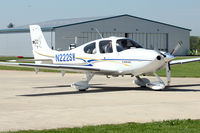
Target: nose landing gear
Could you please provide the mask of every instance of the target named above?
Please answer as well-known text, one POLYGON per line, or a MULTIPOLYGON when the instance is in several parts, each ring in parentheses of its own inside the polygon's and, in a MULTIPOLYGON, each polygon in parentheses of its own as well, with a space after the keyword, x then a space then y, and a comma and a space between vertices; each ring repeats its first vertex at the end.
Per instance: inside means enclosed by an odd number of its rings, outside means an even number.
POLYGON ((155 73, 154 74, 157 78, 159 81, 151 82, 147 79, 145 78, 141 78, 138 76, 136 76, 137 80, 135 80, 135 84, 139 85, 138 86, 151 88, 153 90, 163 90, 165 87, 165 85, 161 78, 155 73))

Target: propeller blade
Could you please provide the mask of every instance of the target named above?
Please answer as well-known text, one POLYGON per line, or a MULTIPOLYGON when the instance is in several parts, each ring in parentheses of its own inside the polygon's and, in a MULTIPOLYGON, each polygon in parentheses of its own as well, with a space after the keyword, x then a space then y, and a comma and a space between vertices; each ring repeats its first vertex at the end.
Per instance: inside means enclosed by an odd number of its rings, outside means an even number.
POLYGON ((170 62, 166 63, 166 74, 167 80, 167 84, 169 87, 171 80, 171 68, 169 63, 170 62))
POLYGON ((174 52, 175 54, 177 50, 182 46, 183 42, 182 41, 178 41, 178 43, 175 48, 174 48, 170 54, 173 55, 174 55, 174 52))

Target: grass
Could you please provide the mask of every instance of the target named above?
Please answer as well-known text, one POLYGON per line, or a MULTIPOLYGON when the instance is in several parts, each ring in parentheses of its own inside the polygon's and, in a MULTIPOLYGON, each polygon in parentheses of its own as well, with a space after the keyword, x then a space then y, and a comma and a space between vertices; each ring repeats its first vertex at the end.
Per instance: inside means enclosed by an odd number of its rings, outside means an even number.
MULTIPOLYGON (((11 70, 24 71, 35 71, 35 69, 33 68, 23 67, 9 66, 1 66, 0 64, 0 70, 11 70)), ((59 70, 55 70, 45 69, 39 69, 40 72, 61 72, 59 70)))
MULTIPOLYGON (((15 56, 2 56, 1 58, 0 56, 0 61, 4 61, 13 60, 21 59, 15 56)), ((31 57, 23 57, 25 58, 21 58, 24 59, 34 59, 31 57)))
MULTIPOLYGON (((200 62, 191 62, 193 63, 184 64, 180 64, 171 66, 171 76, 174 77, 200 77, 200 62)), ((11 70, 28 71, 34 71, 34 68, 21 67, 11 66, 0 66, 0 70, 11 70)), ((11 60, 15 60, 19 58, 15 57, 0 57, 0 61, 11 60)), ((166 70, 164 69, 162 70, 161 70, 157 72, 159 76, 166 76, 166 70)), ((61 72, 58 70, 42 69, 40 69, 40 71, 45 72, 61 72)), ((183 57, 178 57, 175 59, 181 59, 196 58, 194 57, 187 57, 181 58, 183 57)), ((30 58, 24 58, 27 59, 32 59, 30 58)))
POLYGON ((130 122, 132 123, 118 124, 103 125, 93 126, 86 126, 79 128, 65 128, 46 130, 32 130, 22 131, 6 132, 3 133, 200 133, 200 120, 172 120, 168 121, 159 122, 143 123, 136 123, 130 122))
MULTIPOLYGON (((8 66, 0 65, 0 70, 11 70, 26 71, 35 71, 35 69, 34 68, 24 67, 12 66, 8 66)), ((9 60, 20 60, 20 58, 14 56, 11 56, 7 57, 0 57, 0 61, 5 62, 9 60)), ((38 69, 42 72, 61 72, 59 70, 55 70, 45 69, 38 69)), ((31 57, 23 57, 25 58, 21 58, 24 59, 34 59, 31 57)), ((28 62, 23 61, 23 62, 28 63, 34 63, 29 61, 28 62)))
MULTIPOLYGON (((172 65, 171 68, 171 76, 174 77, 200 77, 200 61, 198 62, 194 62, 183 64, 172 65)), ((164 69, 159 71, 156 73, 160 76, 166 76, 166 70, 164 69)), ((197 58, 197 57, 178 57, 175 59, 182 59, 197 58)))

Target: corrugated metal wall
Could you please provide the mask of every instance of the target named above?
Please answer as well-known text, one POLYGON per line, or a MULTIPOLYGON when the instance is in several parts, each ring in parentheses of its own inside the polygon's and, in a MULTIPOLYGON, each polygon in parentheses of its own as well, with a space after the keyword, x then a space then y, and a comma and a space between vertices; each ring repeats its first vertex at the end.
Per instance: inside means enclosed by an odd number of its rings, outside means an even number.
MULTIPOLYGON (((131 33, 113 32, 103 32, 100 34, 104 37, 116 36, 117 37, 125 37, 125 34, 127 34, 127 37, 134 40, 140 44, 145 48, 152 49, 156 49, 164 51, 168 51, 167 37, 167 33, 131 33)), ((78 44, 81 44, 86 43, 93 40, 101 38, 100 37, 100 35, 96 32, 83 32, 79 38, 78 39, 78 44)))
MULTIPOLYGON (((50 47, 53 47, 53 49, 57 49, 68 50, 70 44, 75 43, 75 37, 79 38, 77 39, 78 46, 83 44, 92 40, 98 39, 100 38, 99 34, 95 31, 96 27, 103 36, 103 37, 116 36, 124 37, 125 36, 130 38, 138 42, 146 48, 151 49, 156 49, 171 52, 174 48, 179 40, 183 42, 182 48, 177 51, 176 55, 187 55, 189 48, 189 43, 190 31, 180 28, 174 26, 170 26, 165 24, 157 23, 151 21, 125 16, 121 17, 103 20, 86 23, 82 23, 75 25, 65 26, 58 28, 53 29, 53 31, 47 31, 43 32, 46 39, 50 47)), ((0 55, 7 56, 16 56, 20 55, 27 56, 32 56, 32 51, 30 37, 29 32, 9 32, 7 33, 0 33, 0 55)))
POLYGON ((114 36, 119 36, 124 37, 125 35, 130 38, 136 41, 142 45, 146 48, 151 49, 159 49, 159 50, 171 52, 179 41, 183 41, 183 47, 176 52, 176 55, 185 55, 188 53, 189 49, 189 43, 190 31, 188 30, 183 29, 171 26, 140 19, 123 16, 125 17, 113 18, 111 19, 92 22, 69 26, 58 28, 55 29, 55 34, 56 50, 57 48, 61 48, 64 50, 68 49, 69 45, 75 42, 74 40, 75 36, 78 37, 77 46, 82 45, 82 44, 92 40, 99 39, 100 37, 98 33, 97 33, 95 29, 97 28, 101 34, 105 37, 114 36))
MULTIPOLYGON (((100 39, 101 38, 99 34, 100 33, 95 32, 83 32, 81 33, 83 37, 84 38, 80 38, 80 43, 85 43, 93 40, 100 39)), ((124 37, 125 35, 125 33, 119 32, 101 32, 100 34, 105 38, 108 37, 113 36, 120 37, 124 37)))
POLYGON ((168 41, 167 34, 168 33, 130 33, 129 32, 128 37, 140 43, 144 48, 151 49, 156 49, 164 51, 168 51, 168 46, 167 39, 168 41))
MULTIPOLYGON (((20 56, 31 57, 33 56, 32 51, 32 47, 31 43, 30 34, 29 32, 21 32, 17 33, 13 32, 15 33, 8 33, 0 34, 0 56, 20 56)), ((51 35, 52 36, 51 32, 43 32, 49 46, 51 47, 52 41, 51 35)))

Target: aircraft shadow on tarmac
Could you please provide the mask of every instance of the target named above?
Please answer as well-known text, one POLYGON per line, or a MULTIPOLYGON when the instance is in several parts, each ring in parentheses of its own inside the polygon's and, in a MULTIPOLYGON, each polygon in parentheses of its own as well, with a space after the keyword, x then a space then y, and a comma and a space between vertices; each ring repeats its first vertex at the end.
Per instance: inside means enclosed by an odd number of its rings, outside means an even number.
MULTIPOLYGON (((32 87, 35 89, 39 89, 52 88, 60 88, 64 87, 62 88, 71 87, 71 85, 57 85, 55 86, 46 86, 36 87, 32 87)), ((93 85, 105 85, 103 84, 90 84, 93 85)))
MULTIPOLYGON (((149 88, 143 87, 144 88, 138 87, 127 87, 109 86, 100 86, 104 84, 91 84, 90 87, 91 89, 86 90, 88 91, 76 91, 78 90, 72 91, 57 92, 45 93, 31 94, 17 95, 20 96, 26 96, 30 97, 43 96, 47 96, 64 95, 80 94, 97 93, 112 92, 129 91, 153 91, 149 88)), ((162 91, 154 91, 156 92, 200 92, 200 89, 185 89, 175 88, 178 87, 188 87, 199 86, 200 88, 200 84, 190 84, 188 85, 174 85, 167 87, 162 91)), ((57 86, 51 86, 37 87, 33 87, 37 89, 48 88, 52 88, 67 87, 71 87, 71 85, 59 85, 57 86)))

